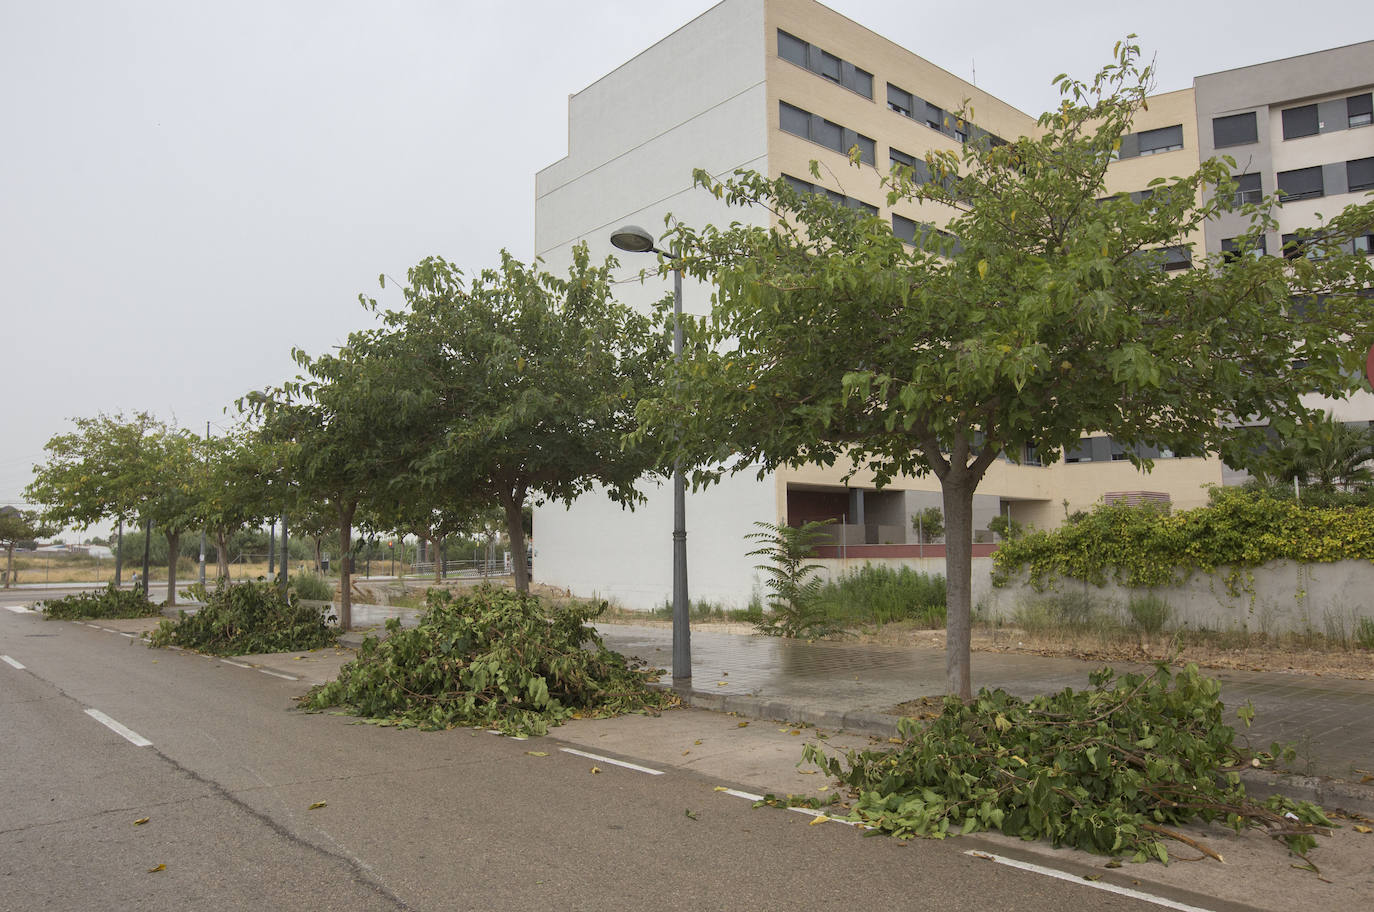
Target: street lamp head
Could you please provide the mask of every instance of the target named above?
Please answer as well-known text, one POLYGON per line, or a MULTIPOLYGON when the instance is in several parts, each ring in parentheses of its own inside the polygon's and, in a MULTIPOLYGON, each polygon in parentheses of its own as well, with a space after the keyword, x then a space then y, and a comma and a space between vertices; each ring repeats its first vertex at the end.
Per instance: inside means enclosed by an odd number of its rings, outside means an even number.
POLYGON ((640 253, 656 251, 654 239, 645 229, 635 225, 625 225, 611 234, 611 243, 617 248, 629 252, 640 253))

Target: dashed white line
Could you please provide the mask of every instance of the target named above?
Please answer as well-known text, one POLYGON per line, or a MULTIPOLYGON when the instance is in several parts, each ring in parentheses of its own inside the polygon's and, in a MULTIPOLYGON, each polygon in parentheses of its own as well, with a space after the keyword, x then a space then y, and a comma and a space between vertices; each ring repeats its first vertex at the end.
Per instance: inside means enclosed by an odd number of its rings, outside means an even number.
POLYGON ((137 638, 137 634, 126 632, 121 632, 121 635, 130 638, 137 638))
POLYGON ((283 679, 293 681, 299 680, 298 677, 265 669, 259 668, 258 671, 264 674, 283 679))
POLYGON ((725 794, 753 801, 762 801, 765 796, 756 794, 749 793, 739 790, 724 787, 721 791, 725 794))
POLYGON ((964 854, 981 859, 1088 887, 1118 894, 1182 912, 1211 912, 1203 908, 1179 902, 1106 882, 1085 880, 1080 876, 1043 866, 977 850, 967 850, 964 854))
POLYGON ((96 629, 103 629, 100 625, 88 622, 84 625, 96 629))
POLYGON ((87 708, 85 713, 135 745, 139 747, 151 746, 152 742, 97 709, 87 708))
POLYGON ((26 669, 24 665, 18 661, 7 655, 0 655, 0 660, 13 667, 21 670, 26 669))
POLYGON ((237 662, 227 659, 221 659, 220 661, 226 664, 236 667, 247 669, 252 669, 253 666, 243 663, 237 662))
POLYGON ((25 606, 5 606, 9 610, 15 613, 34 613, 32 608, 25 606))
POLYGON ((591 753, 564 747, 562 751, 574 755, 652 775, 663 775, 664 772, 635 764, 591 753))

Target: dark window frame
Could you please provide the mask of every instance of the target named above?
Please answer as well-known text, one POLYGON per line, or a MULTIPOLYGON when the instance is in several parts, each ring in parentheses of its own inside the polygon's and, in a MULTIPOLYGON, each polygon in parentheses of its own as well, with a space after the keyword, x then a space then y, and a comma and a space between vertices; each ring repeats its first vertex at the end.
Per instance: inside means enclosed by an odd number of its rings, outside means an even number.
POLYGON ((1146 156, 1180 150, 1184 148, 1183 125, 1179 124, 1142 131, 1137 134, 1139 147, 1138 156, 1146 156), (1159 145, 1146 146, 1147 137, 1152 141, 1158 141, 1159 145))
POLYGON ((778 58, 803 68, 862 97, 873 100, 873 74, 842 58, 780 28, 776 30, 778 38, 777 51, 778 58), (790 53, 784 53, 785 44, 790 53), (803 59, 796 59, 799 54, 803 59))
POLYGON ((1347 187, 1348 192, 1357 192, 1374 189, 1374 156, 1346 161, 1347 187))
POLYGON ((1347 127, 1353 128, 1371 125, 1374 121, 1374 93, 1362 93, 1364 94, 1347 97, 1347 127))
POLYGON ((1314 103, 1283 109, 1281 113, 1282 121, 1282 133, 1284 141, 1318 134, 1320 130, 1320 123, 1318 105, 1314 103))
POLYGON ((1279 172, 1277 178, 1280 201, 1285 203, 1290 201, 1324 197, 1325 191, 1322 166, 1319 165, 1279 172), (1286 179, 1290 185, 1285 188, 1284 184, 1286 179), (1311 180, 1315 175, 1315 181, 1311 180))
POLYGON ((1257 112, 1251 111, 1219 117, 1213 117, 1212 122, 1214 148, 1225 148, 1258 142, 1257 112))

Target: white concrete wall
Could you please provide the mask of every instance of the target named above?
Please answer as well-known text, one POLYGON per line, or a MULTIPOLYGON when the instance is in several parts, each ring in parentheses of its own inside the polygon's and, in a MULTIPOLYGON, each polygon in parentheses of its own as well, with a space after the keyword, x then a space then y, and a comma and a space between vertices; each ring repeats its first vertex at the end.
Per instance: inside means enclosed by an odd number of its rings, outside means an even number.
MULTIPOLYGON (((657 264, 654 256, 615 251, 608 241, 612 230, 633 223, 659 237, 669 216, 694 227, 736 221, 768 224, 767 212, 732 209, 692 185, 694 168, 725 176, 739 167, 768 173, 763 0, 726 0, 569 99, 569 155, 540 172, 536 179, 536 250, 553 272, 565 268, 573 244, 586 240, 595 262, 614 254, 621 263, 617 297, 643 309, 672 292, 672 278, 650 274, 642 284, 634 277, 657 264)), ((567 510, 561 504, 541 505, 534 510, 534 580, 569 589, 576 595, 610 597, 629 609, 649 609, 663 605, 671 596, 672 486, 648 481, 643 486, 649 502, 628 513, 597 492, 582 497, 567 510)), ((756 586, 755 559, 746 557, 754 522, 778 520, 774 478, 745 474, 687 498, 689 596, 744 608, 756 586)), ((710 288, 689 281, 684 288, 684 310, 701 315, 710 309, 710 288)))
MULTIPOLYGON (((1374 590, 1374 563, 1350 560, 1308 565, 1279 560, 1258 568, 1239 570, 1237 595, 1230 592, 1225 581, 1230 568, 1220 568, 1212 574, 1196 573, 1178 585, 1150 590, 1168 602, 1174 615, 1169 626, 1270 633, 1326 633, 1331 625, 1342 625, 1347 634, 1353 631, 1357 618, 1374 618, 1374 604, 1367 595, 1374 590)), ((991 617, 1011 620, 1020 604, 1045 596, 1022 582, 1000 588, 981 589, 975 579, 975 590, 991 617)), ((1106 609, 1123 613, 1130 597, 1142 595, 1144 590, 1131 590, 1113 584, 1098 587, 1075 580, 1058 580, 1053 591, 1083 591, 1106 609)))

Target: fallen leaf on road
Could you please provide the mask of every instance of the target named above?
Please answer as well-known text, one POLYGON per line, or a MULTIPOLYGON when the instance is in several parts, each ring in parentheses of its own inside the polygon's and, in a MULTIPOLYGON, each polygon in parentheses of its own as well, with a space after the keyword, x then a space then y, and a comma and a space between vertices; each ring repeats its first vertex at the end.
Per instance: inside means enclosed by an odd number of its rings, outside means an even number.
POLYGON ((322 808, 327 806, 327 802, 319 801, 309 805, 308 809, 312 810, 322 808))
POLYGON ((812 826, 827 822, 830 818, 823 814, 815 817, 808 823, 808 826, 812 826))
POLYGON ((724 791, 728 791, 728 788, 724 786, 715 786, 714 791, 720 792, 724 791))
POLYGON ((1367 826, 1356 825, 1352 828, 1358 833, 1367 834, 1374 832, 1374 830, 1367 826))
POLYGON ((695 746, 696 745, 701 745, 702 743, 702 739, 698 739, 694 741, 695 746))
POLYGON ((547 752, 530 750, 525 752, 528 755, 536 757, 546 757, 548 756, 547 752))
POLYGON ((596 766, 592 766, 590 769, 590 774, 598 774, 601 772, 600 768, 596 766))
POLYGON ((136 819, 133 823, 134 826, 139 826, 148 823, 150 819, 149 817, 141 817, 143 818, 136 819))
POLYGON ((716 683, 718 684, 715 686, 726 686, 729 682, 721 681, 716 683))
POLYGON ((685 749, 682 753, 683 757, 690 754, 690 749, 686 750, 685 749))
POLYGON ((802 731, 795 729, 788 731, 788 735, 795 736, 800 736, 801 732, 802 731))
POLYGON ((685 816, 691 819, 695 820, 699 819, 698 815, 694 812, 689 809, 685 811, 685 816))
POLYGON ((148 869, 147 873, 152 873, 161 872, 166 870, 166 865, 161 863, 152 868, 148 869))
POLYGON ((818 788, 818 791, 827 791, 829 788, 829 786, 822 786, 818 788))
POLYGON ((741 728, 749 726, 749 721, 742 721, 737 723, 737 727, 741 728))
POLYGON ((818 774, 819 770, 797 770, 798 774, 805 775, 814 775, 818 774))

